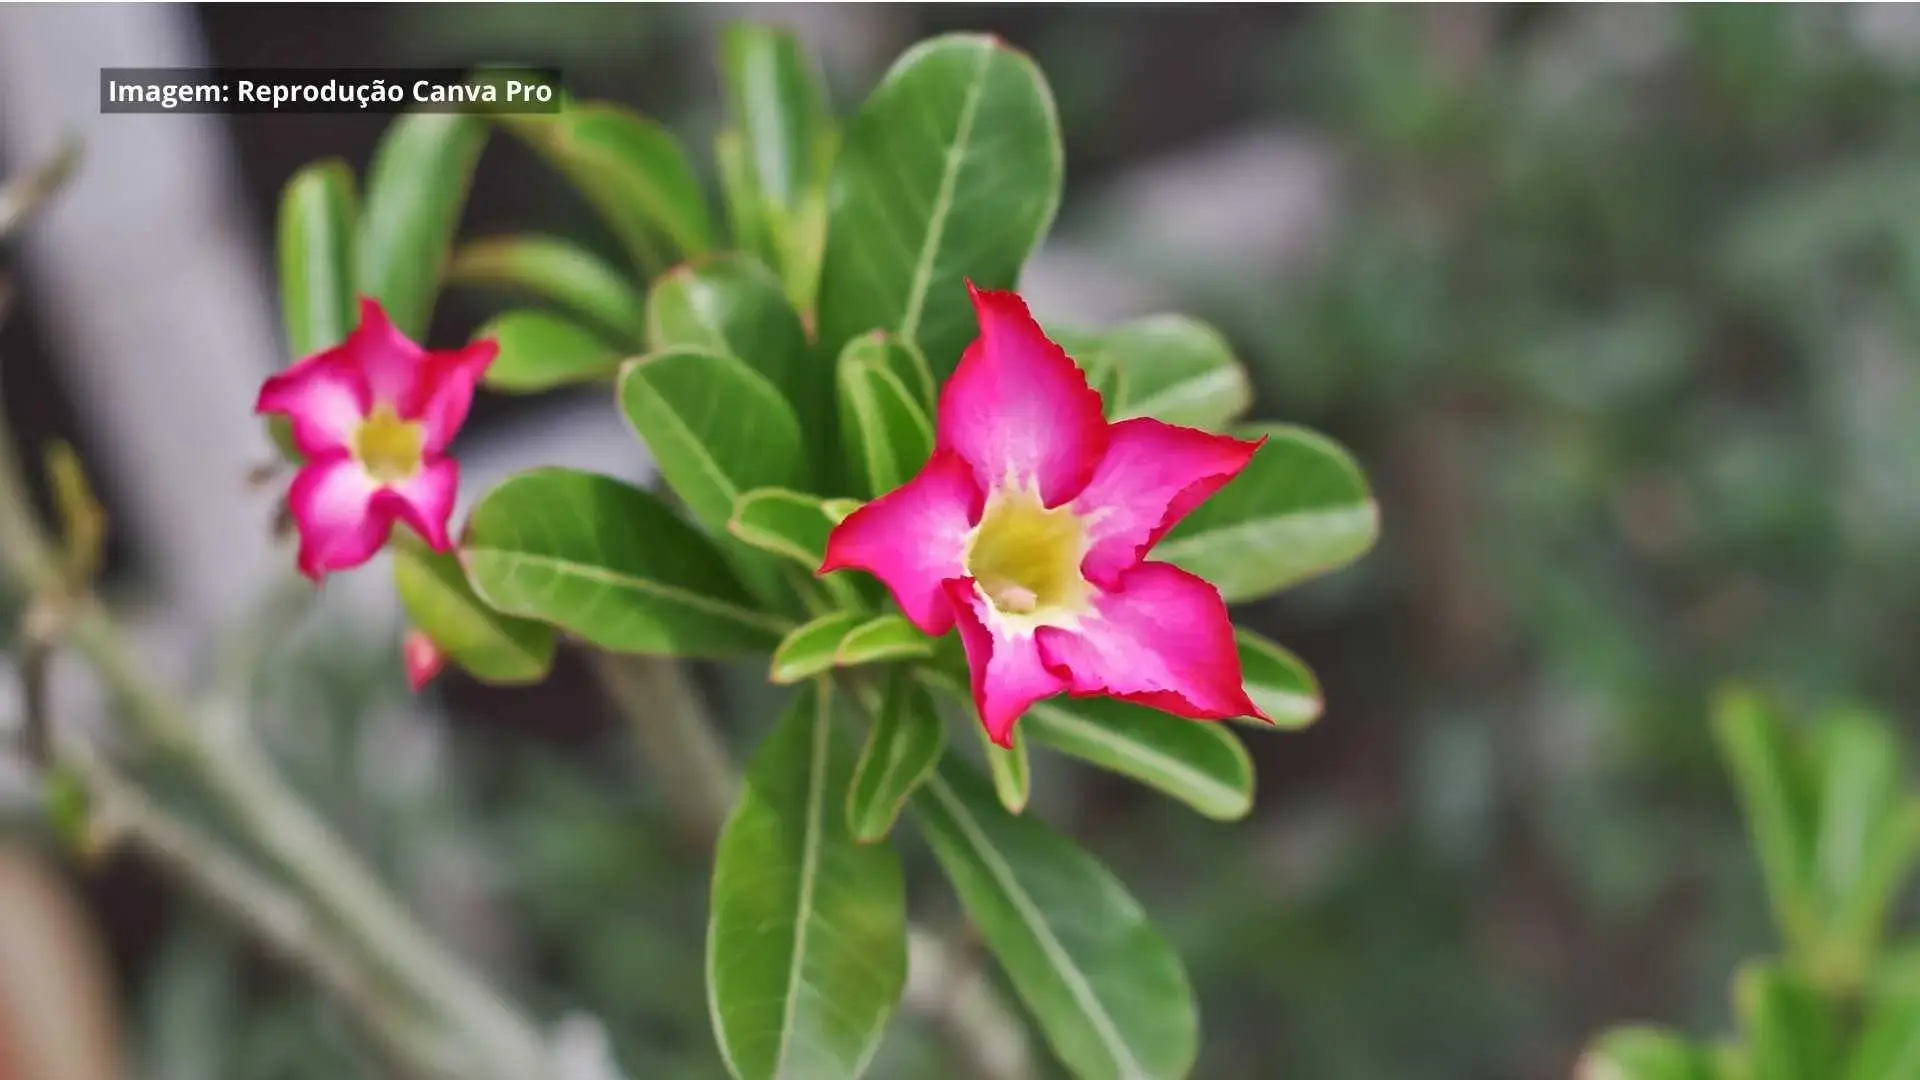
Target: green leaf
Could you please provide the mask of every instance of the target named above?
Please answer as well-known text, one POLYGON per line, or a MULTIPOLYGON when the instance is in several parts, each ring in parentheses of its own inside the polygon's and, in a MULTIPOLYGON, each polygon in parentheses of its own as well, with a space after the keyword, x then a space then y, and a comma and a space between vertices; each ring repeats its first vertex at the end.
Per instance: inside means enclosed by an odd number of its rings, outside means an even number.
POLYGON ((805 329, 777 282, 763 265, 736 255, 724 255, 680 267, 656 280, 647 301, 648 340, 652 349, 691 348, 736 356, 779 389, 808 437, 808 447, 816 472, 835 461, 839 450, 833 435, 832 383, 811 369, 805 329))
POLYGON ((563 386, 611 379, 618 371, 624 355, 595 332, 566 317, 535 310, 506 311, 476 332, 475 339, 492 338, 499 344, 499 354, 484 376, 485 386, 502 393, 537 393, 563 386))
POLYGON ((1625 1027, 1608 1032, 1595 1042, 1583 1058, 1576 1073, 1579 1080, 1714 1080, 1712 1065, 1706 1054, 1674 1034, 1649 1027, 1625 1027))
POLYGON ((1868 1006, 1844 1076, 1846 1080, 1920 1080, 1920 997, 1896 997, 1873 1002, 1868 1006))
POLYGON ((1109 416, 1115 420, 1150 416, 1175 425, 1221 431, 1250 408, 1253 396, 1250 380, 1224 337, 1211 326, 1181 315, 1154 315, 1101 331, 1048 330, 1051 335, 1090 373, 1108 369, 1114 374, 1106 377, 1119 391, 1107 400, 1109 416))
POLYGON ((773 683, 785 685, 803 681, 825 672, 833 667, 835 654, 843 638, 864 619, 864 615, 856 611, 836 611, 818 617, 790 632, 774 650, 769 678, 773 683))
POLYGON ((662 270, 669 259, 660 241, 684 256, 700 255, 713 247, 713 232, 703 190, 682 145, 663 126, 609 102, 572 105, 557 115, 500 116, 495 119, 514 130, 574 184, 603 217, 642 274, 662 270))
POLYGON ((628 279, 597 255, 568 239, 536 234, 522 234, 472 241, 456 251, 447 273, 448 283, 519 292, 546 300, 583 319, 628 349, 637 349, 644 341, 645 327, 642 298, 628 279))
POLYGON ((735 356, 676 347, 630 361, 620 374, 618 397, 624 414, 655 458, 662 476, 695 517, 714 535, 725 535, 739 494, 755 488, 791 486, 804 475, 800 429, 792 411, 773 385, 735 356))
POLYGON ((1318 681, 1305 663, 1285 648, 1252 631, 1236 628, 1236 642, 1247 694, 1278 728, 1295 729, 1307 726, 1319 718, 1323 710, 1323 696, 1318 681))
POLYGON ((907 960, 905 894, 899 858, 890 846, 855 844, 840 810, 850 775, 850 756, 835 732, 828 689, 821 682, 802 691, 752 758, 739 799, 717 844, 707 945, 707 977, 715 1031, 729 1070, 739 1080, 783 1080, 790 1077, 856 1077, 864 1072, 880 1041, 888 1018, 904 990, 907 960))
POLYGON ((1771 964, 1755 964, 1741 970, 1736 977, 1735 992, 1737 1010, 1745 1030, 1751 1063, 1751 1080, 1827 1080, 1841 1059, 1838 1020, 1817 991, 1793 973, 1771 964))
POLYGON ((858 490, 872 497, 891 491, 911 479, 931 456, 935 441, 934 424, 919 403, 917 391, 895 373, 912 363, 912 353, 879 332, 852 339, 840 355, 836 368, 842 428, 858 490))
POLYGON ((731 116, 745 140, 756 193, 789 214, 795 212, 823 172, 818 158, 822 136, 832 124, 820 75, 792 31, 765 25, 735 22, 722 30, 720 68, 731 116))
POLYGON ((1229 727, 1216 723, 1191 721, 1138 705, 1104 698, 1078 699, 1060 697, 1034 704, 1020 724, 1039 742, 1114 773, 1130 777, 1184 803, 1208 818, 1231 821, 1244 817, 1253 805, 1254 779, 1250 755, 1229 727))
POLYGON ((969 725, 979 733, 994 792, 1000 804, 1007 812, 1017 815, 1023 812, 1030 799, 1031 791, 1031 769, 1024 732, 1018 726, 1012 733, 1009 746, 1002 747, 992 741, 982 724, 975 722, 969 725))
POLYGON ((284 188, 279 208, 277 253, 283 315, 290 359, 298 361, 343 342, 357 322, 353 253, 355 213, 354 174, 349 166, 335 159, 310 164, 295 173, 284 188))
POLYGON ((719 658, 770 649, 791 626, 786 620, 759 610, 711 543, 647 492, 606 477, 563 469, 540 469, 514 476, 486 495, 472 511, 460 555, 476 593, 496 610, 557 625, 605 649, 620 652, 719 658))
POLYGON ((1791 947, 1802 948, 1810 942, 1816 929, 1810 894, 1814 796, 1810 780, 1782 726, 1755 694, 1740 690, 1728 690, 1717 700, 1712 723, 1720 748, 1741 799, 1778 928, 1791 947))
POLYGON ((748 219, 750 233, 760 242, 753 248, 777 269, 795 303, 808 306, 817 277, 825 224, 824 189, 834 132, 822 79, 798 40, 789 30, 736 22, 722 31, 720 68, 727 96, 734 148, 719 153, 736 159, 723 167, 737 175, 727 184, 736 220, 748 219))
POLYGON ((1849 981, 1860 978, 1871 951, 1879 942, 1888 908, 1920 855, 1920 829, 1913 806, 1904 795, 1901 744, 1882 719, 1850 711, 1827 716, 1817 730, 1820 803, 1813 836, 1812 869, 1823 913, 1832 935, 1827 963, 1839 966, 1836 976, 1849 981))
POLYGON ((715 134, 714 157, 730 234, 735 248, 755 255, 771 266, 781 266, 781 242, 775 233, 779 229, 777 209, 759 194, 744 136, 737 131, 723 130, 715 134))
POLYGON ((1268 441, 1238 476, 1191 513, 1154 548, 1151 558, 1172 563, 1213 582, 1230 604, 1259 599, 1297 583, 1342 567, 1370 549, 1378 534, 1378 511, 1364 475, 1346 452, 1330 440, 1300 428, 1282 425, 1255 425, 1236 430, 1236 436, 1250 439, 1265 436, 1268 441))
POLYGON ((380 141, 369 168, 356 250, 358 291, 380 301, 397 329, 418 341, 425 336, 477 161, 486 141, 487 128, 477 116, 448 113, 416 113, 397 118, 380 141))
POLYGON ((727 524, 727 532, 755 548, 790 559, 814 573, 824 564, 828 538, 839 521, 818 497, 781 488, 759 488, 742 494, 736 501, 733 514, 727 524))
POLYGON ((871 843, 886 839, 911 794, 934 771, 945 749, 945 728, 926 690, 906 670, 896 670, 888 681, 881 704, 875 716, 848 790, 847 812, 850 831, 857 841, 871 843))
POLYGON ((834 654, 833 662, 836 667, 851 667, 902 660, 928 658, 934 653, 932 640, 902 616, 888 614, 874 617, 851 630, 841 641, 834 654))
POLYGON ((950 374, 976 329, 964 281, 985 289, 1009 289, 1054 218, 1062 190, 1063 158, 1055 105, 1043 76, 1031 60, 987 35, 947 35, 919 44, 899 59, 846 127, 829 186, 829 221, 818 303, 819 339, 824 355, 835 356, 849 339, 882 328, 916 345, 940 377, 950 374))
POLYGON ((504 685, 532 684, 541 681, 551 668, 557 637, 548 625, 500 614, 481 601, 474 593, 455 555, 434 552, 414 538, 396 535, 392 548, 397 591, 410 623, 421 631, 454 662, 483 682, 504 685))
POLYGON ((979 774, 949 754, 910 800, 916 820, 956 891, 971 922, 994 953, 1058 1057, 1080 1080, 1176 1080, 1187 1076, 1196 1056, 1198 1023, 1190 985, 1177 955, 1160 936, 1121 884, 1090 855, 1032 818, 1007 814, 979 774))

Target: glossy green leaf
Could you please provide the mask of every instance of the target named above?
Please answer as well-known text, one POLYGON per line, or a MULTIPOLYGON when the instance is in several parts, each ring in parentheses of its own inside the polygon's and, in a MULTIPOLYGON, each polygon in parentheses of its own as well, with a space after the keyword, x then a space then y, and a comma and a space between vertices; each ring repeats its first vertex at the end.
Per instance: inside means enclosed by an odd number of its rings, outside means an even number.
POLYGON ((784 28, 737 22, 722 29, 720 68, 730 113, 745 140, 753 181, 758 194, 789 213, 795 212, 822 174, 819 158, 822 136, 832 124, 821 76, 795 35, 784 28))
POLYGON ((1647 1027, 1626 1027, 1609 1032, 1596 1041, 1583 1058, 1577 1073, 1579 1080, 1715 1080, 1711 1061, 1703 1051, 1671 1033, 1647 1027))
POLYGON ((738 148, 719 152, 738 158, 724 167, 738 174, 727 186, 736 219, 747 218, 755 249, 777 270, 797 304, 808 305, 817 275, 825 222, 825 183, 833 136, 833 124, 820 74, 793 32, 775 27, 736 22, 722 30, 720 68, 728 102, 731 133, 738 148))
POLYGON ((597 209, 643 274, 664 269, 673 251, 687 257, 704 253, 713 246, 713 232, 704 192, 681 143, 661 125, 612 103, 574 104, 558 115, 498 117, 567 177, 597 209))
POLYGON ((736 501, 733 514, 727 525, 727 532, 756 548, 790 559, 813 573, 824 564, 827 541, 838 520, 818 497, 781 488, 761 488, 743 493, 736 501))
POLYGON ((804 473, 800 429, 792 411, 775 387, 735 356, 676 347, 630 361, 621 372, 617 395, 624 414, 655 458, 662 477, 709 532, 724 536, 737 499, 744 491, 765 487, 793 487, 804 473))
POLYGON ((842 811, 851 771, 851 754, 834 728, 830 695, 823 682, 804 689, 753 756, 739 801, 726 823, 716 851, 707 954, 709 1000, 716 1034, 729 1070, 739 1080, 785 1080, 798 1077, 855 1078, 865 1071, 904 988, 907 961, 905 895, 899 858, 891 846, 855 844, 842 811))
POLYGON ((625 355, 594 331, 566 317, 542 311, 522 309, 503 313, 476 332, 475 339, 491 338, 497 342, 500 352, 483 377, 487 388, 504 393, 537 393, 563 386, 613 379, 625 355))
POLYGON ((1914 808, 1905 795, 1901 744, 1883 719, 1849 711, 1827 716, 1816 730, 1820 801, 1814 823, 1812 858, 1813 883, 1832 938, 1828 947, 1843 950, 1827 962, 1843 964, 1846 977, 1858 976, 1872 948, 1878 943, 1887 911, 1920 854, 1920 828, 1914 808))
POLYGON ((842 429, 858 491, 874 497, 899 487, 913 477, 931 456, 935 441, 933 421, 919 403, 920 394, 895 373, 911 363, 911 353, 881 333, 860 336, 847 344, 835 366, 842 429))
POLYGON ((1814 788, 1783 727, 1763 702, 1750 692, 1734 690, 1720 695, 1712 721, 1720 750, 1738 790, 1774 914, 1783 937, 1792 945, 1805 946, 1816 930, 1810 889, 1814 809, 1814 788))
POLYGON ((1174 1080, 1188 1076, 1196 1055, 1198 1022, 1190 985, 1179 959, 1118 881, 1091 856, 1032 817, 1007 814, 984 779, 950 754, 910 800, 914 817, 956 891, 972 924, 990 947, 1059 1059, 1081 1080, 1174 1080))
POLYGON ((1379 534, 1378 510, 1364 475, 1346 452, 1330 440, 1303 429, 1282 425, 1262 425, 1240 428, 1235 435, 1250 439, 1266 436, 1267 442, 1240 474, 1174 528, 1153 550, 1153 559, 1173 563, 1214 583, 1229 603, 1254 600, 1348 564, 1370 548, 1379 534))
POLYGON ((1839 1021, 1819 991, 1788 970, 1769 964, 1755 964, 1738 972, 1735 988, 1736 1006, 1745 1032, 1750 1065, 1750 1080, 1828 1080, 1842 1059, 1839 1021))
POLYGON ((1920 997, 1893 997, 1875 1001, 1868 1006, 1844 1073, 1844 1080, 1920 1080, 1920 997))
POLYGON ((483 497, 471 513, 460 556, 478 596, 499 611, 554 624, 600 647, 619 652, 718 658, 770 649, 791 626, 786 620, 759 610, 712 544, 648 492, 606 477, 564 469, 538 469, 511 478, 483 497))
POLYGON ((843 638, 865 618, 858 611, 835 611, 816 618, 790 632, 774 650, 769 677, 776 684, 796 683, 826 672, 834 666, 835 655, 843 638))
POLYGON ((536 234, 519 234, 472 241, 456 251, 446 275, 449 283, 516 292, 544 299, 571 313, 631 351, 644 342, 645 328, 643 302, 632 282, 596 254, 567 239, 536 234))
POLYGON ((815 473, 833 463, 839 451, 834 434, 832 382, 811 368, 805 329, 778 283, 764 266, 738 255, 723 255, 679 267, 656 281, 646 303, 649 347, 658 350, 680 347, 727 354, 739 358, 779 389, 808 437, 810 460, 815 473))
POLYGON ((1050 334, 1092 375, 1107 369, 1115 374, 1102 376, 1119 392, 1106 398, 1109 416, 1116 420, 1146 416, 1181 426, 1221 431, 1249 409, 1253 396, 1250 380, 1224 337, 1210 326, 1181 315, 1153 315, 1101 331, 1049 330, 1050 334))
POLYGON ((453 662, 483 682, 508 685, 530 684, 542 680, 551 668, 556 646, 555 630, 546 624, 504 615, 478 599, 455 555, 436 553, 411 537, 397 536, 392 546, 397 592, 410 623, 426 635, 453 662))
POLYGON ((874 617, 851 630, 841 641, 834 655, 834 666, 847 667, 929 657, 933 654, 932 640, 902 616, 889 614, 874 617))
POLYGON ((368 171, 356 245, 358 290, 380 301, 397 329, 418 341, 425 336, 476 165, 487 138, 487 128, 477 116, 451 113, 416 113, 397 117, 377 146, 368 171))
POLYGON ((936 767, 945 749, 945 727, 926 690, 905 670, 897 670, 888 681, 848 790, 847 813, 850 832, 858 842, 877 842, 886 838, 910 796, 936 767))
POLYGON ((286 183, 279 207, 277 249, 282 309, 290 360, 298 361, 342 342, 357 323, 353 253, 355 212, 354 173, 343 161, 326 160, 303 167, 286 183))
POLYGON ((1229 727, 1216 723, 1191 721, 1145 707, 1103 698, 1078 699, 1059 697, 1035 704, 1020 723, 1036 741, 1112 772, 1130 777, 1186 804, 1203 815, 1218 820, 1237 820, 1251 811, 1254 792, 1253 768, 1248 752, 1229 727))
POLYGON ((770 266, 781 266, 782 243, 777 234, 780 227, 778 209, 760 194, 744 136, 733 130, 722 130, 714 136, 714 159, 733 248, 756 255, 770 266))
POLYGON ((993 742, 981 723, 971 722, 969 726, 979 733, 986 763, 994 792, 1001 806, 1011 814, 1020 815, 1028 804, 1031 794, 1031 767, 1024 730, 1017 726, 1013 732, 1008 746, 1001 746, 993 742))
MULTIPOLYGON (((1236 628, 1236 643, 1247 694, 1278 728, 1291 729, 1307 726, 1319 718, 1323 709, 1323 695, 1318 681, 1308 666, 1290 651, 1252 631, 1236 628)), ((1257 721, 1250 721, 1257 726, 1266 727, 1257 721)))
POLYGON ((917 345, 938 376, 950 374, 976 328, 964 282, 986 289, 1009 289, 1052 221, 1062 190, 1063 158, 1055 106, 1044 78, 1029 58, 984 35, 947 35, 919 44, 900 58, 845 128, 829 186, 829 220, 818 302, 819 343, 830 357, 857 335, 881 328, 917 345))

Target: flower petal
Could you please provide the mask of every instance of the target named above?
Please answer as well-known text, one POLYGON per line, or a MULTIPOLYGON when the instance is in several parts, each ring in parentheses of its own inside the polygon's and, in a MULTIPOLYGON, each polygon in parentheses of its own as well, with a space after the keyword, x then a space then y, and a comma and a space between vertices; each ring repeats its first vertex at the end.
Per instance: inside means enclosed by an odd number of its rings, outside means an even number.
POLYGON ((1009 632, 971 579, 964 578, 945 581, 944 588, 952 608, 971 671, 972 694, 983 725, 992 741, 1001 747, 1011 747, 1014 725, 1034 702, 1053 696, 1069 688, 1069 681, 1048 667, 1036 634, 1009 632))
POLYGON ((1062 348, 1047 338, 1016 293, 978 291, 969 284, 980 325, 980 336, 967 349, 940 397, 937 446, 955 451, 970 463, 983 491, 1019 484, 1034 487, 1049 509, 1072 499, 1084 488, 1107 447, 1107 427, 1100 398, 1062 348))
POLYGON ((266 380, 256 401, 255 414, 282 414, 290 420, 295 445, 304 456, 313 457, 347 449, 354 431, 371 407, 368 385, 347 349, 338 346, 301 361, 266 380))
POLYGON ((455 351, 427 353, 423 362, 421 376, 415 388, 416 399, 407 403, 402 415, 423 421, 426 430, 423 448, 429 455, 443 451, 464 423, 469 411, 476 386, 499 353, 498 343, 492 340, 482 340, 455 351))
POLYGON ((1112 425, 1108 448, 1086 489, 1074 500, 1074 510, 1089 522, 1090 549, 1082 564, 1083 572, 1098 584, 1111 585, 1121 573, 1139 563, 1151 546, 1193 509, 1240 473, 1265 440, 1249 442, 1188 428, 1177 427, 1149 418, 1139 418, 1112 425))
POLYGON ((360 301, 360 323, 341 346, 362 370, 374 403, 390 404, 406 418, 416 418, 425 357, 421 347, 409 339, 394 326, 378 302, 363 296, 360 301))
POLYGON ((443 669, 446 657, 437 645, 423 632, 416 629, 408 631, 403 640, 402 656, 408 682, 411 689, 417 693, 443 669))
POLYGON ((380 510, 390 520, 401 520, 417 533, 437 552, 447 552, 452 547, 448 526, 454 508, 458 485, 458 465, 453 459, 431 457, 413 477, 378 491, 372 498, 380 510))
POLYGON ((318 583, 326 573, 353 568, 367 561, 385 542, 391 530, 392 518, 375 498, 379 486, 346 454, 337 452, 315 459, 299 471, 290 488, 287 504, 300 536, 299 567, 301 572, 318 583))
POLYGON ((967 535, 980 516, 985 501, 969 465, 956 454, 946 451, 936 453, 912 480, 851 513, 830 534, 821 574, 852 567, 868 571, 888 586, 907 618, 926 634, 940 636, 952 628, 954 618, 941 582, 964 574, 963 557, 967 535))
POLYGON ((1074 629, 1043 627, 1036 632, 1040 652, 1048 668, 1067 676, 1073 696, 1108 695, 1193 719, 1266 718, 1246 694, 1232 626, 1221 594, 1204 580, 1168 564, 1146 562, 1121 574, 1117 588, 1095 599, 1095 612, 1074 629))

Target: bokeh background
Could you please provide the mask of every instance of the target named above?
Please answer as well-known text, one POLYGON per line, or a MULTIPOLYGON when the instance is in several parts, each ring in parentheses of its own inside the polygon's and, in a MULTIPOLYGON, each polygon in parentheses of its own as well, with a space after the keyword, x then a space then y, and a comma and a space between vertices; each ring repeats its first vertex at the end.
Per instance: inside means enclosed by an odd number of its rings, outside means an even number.
MULTIPOLYGON (((1223 827, 1125 782, 1052 758, 1037 761, 1035 809, 1108 860, 1175 940, 1202 995, 1205 1080, 1528 1080, 1570 1076, 1584 1042, 1606 1025, 1648 1018, 1711 1034, 1727 1024, 1726 978, 1738 958, 1772 948, 1758 880, 1704 722, 1707 695, 1725 677, 1750 677, 1800 703, 1857 700, 1902 717, 1920 707, 1920 212, 1920 11, 1906 6, 590 6, 504 5, 0 8, 0 154, 21 168, 69 126, 90 136, 90 163, 71 193, 12 259, 20 302, 0 337, 9 419, 26 447, 57 434, 78 443, 114 518, 109 585, 165 671, 217 663, 225 628, 252 636, 272 505, 244 476, 270 449, 247 411, 258 379, 282 363, 268 267, 277 189, 298 165, 327 154, 363 164, 385 120, 363 116, 97 117, 95 70, 104 64, 403 65, 509 60, 558 62, 577 92, 624 101, 675 126, 704 164, 718 112, 712 35, 730 17, 791 23, 818 49, 843 113, 917 37, 950 29, 991 30, 1033 54, 1057 94, 1069 156, 1063 213, 1026 286, 1041 316, 1100 321, 1171 308, 1215 322, 1256 375, 1258 416, 1310 424, 1351 447, 1379 488, 1385 539, 1360 565, 1244 613, 1317 669, 1327 715, 1307 732, 1251 737, 1261 795, 1250 820, 1223 827)), ((388 575, 375 566, 329 591, 317 622, 273 635, 256 711, 291 774, 440 932, 545 1016, 582 1008, 602 1019, 632 1077, 720 1078, 700 982, 707 862, 677 840, 621 722, 573 656, 541 687, 506 692, 447 676, 418 701, 403 689, 388 575)), ((16 782, 0 862, 0 1029, 55 1031, 118 1049, 123 1064, 81 1077, 15 1075, 0 1044, 3 1080, 334 1080, 381 1076, 335 1011, 135 858, 62 856, 16 782), (50 978, 99 987, 91 1014, 43 990, 50 978)), ((601 398, 483 401, 461 449, 480 472, 559 462, 643 475, 647 465, 601 398)), ((519 147, 498 139, 484 157, 463 234, 538 228, 602 243, 588 210, 519 147)), ((742 745, 769 717, 751 669, 699 673, 742 745)), ((960 1076, 923 1033, 902 1022, 884 1059, 887 1078, 960 1076)), ((487 298, 451 292, 439 306, 434 342, 460 341, 492 311, 487 298)), ((79 714, 99 704, 76 671, 62 699, 79 714)), ((938 918, 947 900, 926 886, 913 903, 938 918)))

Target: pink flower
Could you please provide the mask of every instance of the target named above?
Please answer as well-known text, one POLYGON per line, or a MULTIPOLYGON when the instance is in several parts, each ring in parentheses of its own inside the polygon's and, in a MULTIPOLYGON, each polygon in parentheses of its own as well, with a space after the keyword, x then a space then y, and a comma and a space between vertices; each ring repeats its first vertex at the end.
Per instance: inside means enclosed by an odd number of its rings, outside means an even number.
POLYGON ((255 412, 289 417, 295 445, 306 460, 291 485, 287 502, 300 536, 299 568, 317 583, 326 573, 353 568, 367 561, 386 543, 395 520, 405 522, 437 552, 451 549, 448 527, 458 484, 458 464, 443 455, 468 414, 475 386, 498 352, 496 343, 484 340, 452 352, 426 352, 395 329, 376 300, 361 299, 361 323, 342 344, 301 361, 264 382, 255 412))
POLYGON ((1210 583, 1172 566, 1142 558, 1181 518, 1235 477, 1261 445, 1141 418, 1107 424, 1099 397, 1063 349, 1046 337, 1017 294, 977 291, 969 284, 981 330, 940 395, 936 451, 916 478, 849 515, 832 533, 821 574, 852 567, 870 571, 890 589, 906 616, 924 632, 938 637, 957 624, 972 672, 972 693, 987 732, 998 745, 1010 746, 1014 724, 1033 702, 1064 692, 1076 697, 1110 696, 1196 720, 1264 716, 1247 696, 1225 603, 1210 583))
POLYGON ((407 631, 402 644, 402 657, 410 687, 417 693, 441 671, 445 662, 445 655, 425 633, 415 629, 407 631))

